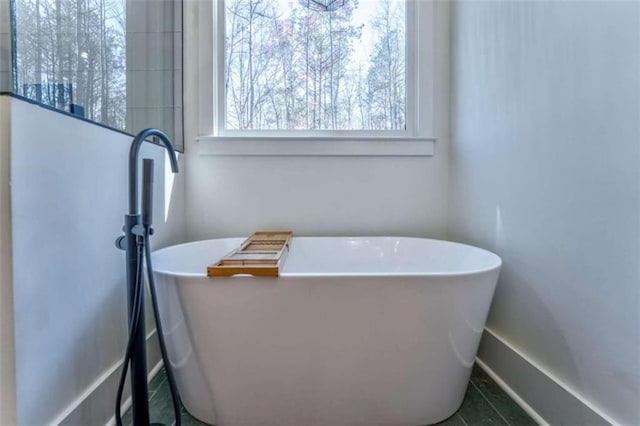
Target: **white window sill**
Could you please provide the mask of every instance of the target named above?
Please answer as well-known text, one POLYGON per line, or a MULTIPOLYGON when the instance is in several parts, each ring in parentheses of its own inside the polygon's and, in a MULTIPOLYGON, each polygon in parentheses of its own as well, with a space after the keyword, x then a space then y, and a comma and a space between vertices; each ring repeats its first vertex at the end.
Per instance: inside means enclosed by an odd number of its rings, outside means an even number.
POLYGON ((433 156, 434 150, 435 138, 397 137, 351 137, 347 138, 325 137, 276 137, 272 136, 262 137, 252 136, 248 137, 203 136, 196 138, 198 154, 204 156, 433 156))

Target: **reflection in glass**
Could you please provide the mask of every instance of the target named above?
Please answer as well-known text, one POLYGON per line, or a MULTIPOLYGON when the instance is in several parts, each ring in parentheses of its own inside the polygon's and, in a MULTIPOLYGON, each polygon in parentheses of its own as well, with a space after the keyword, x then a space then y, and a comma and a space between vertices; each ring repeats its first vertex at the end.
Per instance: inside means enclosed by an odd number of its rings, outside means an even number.
MULTIPOLYGON (((15 47, 12 88, 13 92, 42 104, 71 113, 116 129, 134 133, 148 127, 157 127, 168 133, 180 149, 182 145, 181 124, 181 100, 182 36, 181 32, 182 4, 176 0, 15 0, 13 42, 15 47)), ((0 60, 3 45, 0 38, 0 60)))
POLYGON ((118 129, 124 129, 126 113, 126 25, 124 0, 22 0, 16 3, 16 63, 17 67, 15 87, 18 94, 56 108, 66 110, 118 129))

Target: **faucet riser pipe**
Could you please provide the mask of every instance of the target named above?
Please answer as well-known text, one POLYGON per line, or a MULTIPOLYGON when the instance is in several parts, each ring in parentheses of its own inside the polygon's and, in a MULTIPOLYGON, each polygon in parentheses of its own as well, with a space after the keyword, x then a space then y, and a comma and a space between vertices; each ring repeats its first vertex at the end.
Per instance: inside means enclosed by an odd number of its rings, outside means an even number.
MULTIPOLYGON (((149 242, 144 240, 152 233, 151 224, 152 207, 153 165, 153 160, 145 160, 144 187, 147 193, 144 205, 147 227, 143 226, 142 216, 138 209, 138 158, 141 145, 150 137, 154 137, 154 142, 165 147, 169 155, 169 160, 173 172, 178 173, 178 162, 174 147, 168 136, 158 129, 149 128, 140 132, 132 142, 129 153, 129 210, 125 217, 124 236, 117 238, 116 247, 126 249, 126 277, 129 313, 129 324, 130 334, 125 357, 125 362, 117 392, 116 411, 116 423, 120 425, 122 421, 120 411, 121 398, 125 383, 127 363, 130 359, 133 424, 137 426, 142 425, 149 425, 149 411, 147 382, 146 341, 144 322, 143 285, 140 269, 141 255, 143 246, 149 242)), ((179 409, 176 418, 179 424, 179 409)))
MULTIPOLYGON (((133 425, 149 425, 149 416, 146 355, 146 337, 144 319, 144 290, 140 295, 140 318, 134 344, 133 354, 131 360, 131 382, 133 425)), ((139 237, 135 234, 134 227, 141 225, 141 214, 132 215, 128 213, 125 217, 126 255, 126 268, 129 321, 130 327, 134 319, 134 302, 136 290, 136 275, 139 265, 137 241, 139 237)))

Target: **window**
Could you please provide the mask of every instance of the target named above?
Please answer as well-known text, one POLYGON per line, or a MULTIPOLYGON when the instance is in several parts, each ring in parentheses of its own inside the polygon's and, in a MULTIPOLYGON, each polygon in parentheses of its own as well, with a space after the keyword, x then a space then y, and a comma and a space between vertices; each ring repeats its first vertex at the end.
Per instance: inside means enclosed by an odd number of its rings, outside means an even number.
POLYGON ((311 0, 225 0, 224 81, 224 129, 270 129, 318 130, 404 130, 406 126, 406 0, 340 1, 339 7, 332 11, 319 11, 321 5, 311 0))
MULTIPOLYGON (((420 144, 419 152, 429 156, 433 149, 433 2, 426 0, 216 0, 199 9, 199 123, 200 141, 216 142, 218 146, 239 141, 252 143, 239 144, 260 151, 257 155, 275 153, 261 144, 265 142, 278 142, 278 147, 294 147, 280 142, 295 142, 301 145, 316 146, 321 143, 332 148, 319 150, 329 155, 342 155, 346 142, 412 142, 420 144), (315 10, 310 4, 340 3, 340 7, 328 12, 315 10), (213 24, 205 24, 207 5, 212 5, 213 24), (206 40, 214 41, 208 49, 206 40), (207 70, 207 58, 212 69, 207 70)), ((315 149, 295 147, 290 154, 316 153, 315 149)), ((410 155, 409 144, 404 144, 399 155, 410 155)), ((361 152, 360 146, 383 146, 379 144, 359 144, 354 152, 361 152)), ((224 148, 224 154, 233 154, 238 148, 224 148)), ((214 153, 218 149, 209 147, 205 151, 214 153)))

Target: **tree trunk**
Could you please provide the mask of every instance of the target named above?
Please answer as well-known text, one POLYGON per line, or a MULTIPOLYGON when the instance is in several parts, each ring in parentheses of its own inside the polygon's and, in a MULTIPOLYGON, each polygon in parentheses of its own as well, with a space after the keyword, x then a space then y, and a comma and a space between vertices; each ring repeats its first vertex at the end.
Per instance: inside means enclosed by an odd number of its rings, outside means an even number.
POLYGON ((42 36, 41 25, 40 4, 40 0, 36 0, 36 50, 35 73, 36 95, 36 102, 42 102, 42 36))
POLYGON ((100 16, 100 59, 101 81, 101 105, 100 109, 101 117, 100 121, 103 123, 108 123, 108 109, 109 111, 108 98, 109 94, 108 89, 108 48, 106 40, 106 15, 105 0, 100 0, 99 6, 100 8, 99 12, 100 16))

